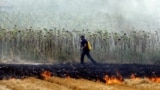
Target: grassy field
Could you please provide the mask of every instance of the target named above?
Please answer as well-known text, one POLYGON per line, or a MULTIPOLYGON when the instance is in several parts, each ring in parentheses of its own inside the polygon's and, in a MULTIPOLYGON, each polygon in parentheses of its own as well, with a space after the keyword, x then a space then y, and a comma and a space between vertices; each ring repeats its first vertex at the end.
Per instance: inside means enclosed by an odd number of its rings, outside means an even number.
POLYGON ((80 56, 80 35, 84 35, 91 44, 93 49, 92 48, 91 54, 95 60, 100 61, 98 62, 117 63, 129 63, 150 64, 158 64, 160 63, 159 59, 160 57, 158 53, 160 52, 160 47, 159 49, 160 41, 160 36, 158 32, 148 32, 142 31, 120 32, 110 32, 106 30, 99 30, 92 32, 85 30, 81 31, 75 30, 57 29, 57 28, 50 29, 36 30, 32 28, 31 28, 24 30, 19 30, 17 26, 16 26, 12 29, 6 29, 0 28, 1 33, 0 34, 0 62, 3 63, 25 63, 29 62, 36 63, 56 63, 75 62, 79 62, 80 56))
POLYGON ((151 82, 150 80, 146 79, 126 79, 120 84, 114 84, 108 85, 104 83, 97 81, 91 81, 83 79, 77 79, 69 78, 64 78, 52 77, 46 80, 39 79, 32 77, 28 78, 22 79, 14 79, 14 78, 7 80, 1 80, 0 82, 0 86, 1 90, 160 90, 160 83, 151 82))

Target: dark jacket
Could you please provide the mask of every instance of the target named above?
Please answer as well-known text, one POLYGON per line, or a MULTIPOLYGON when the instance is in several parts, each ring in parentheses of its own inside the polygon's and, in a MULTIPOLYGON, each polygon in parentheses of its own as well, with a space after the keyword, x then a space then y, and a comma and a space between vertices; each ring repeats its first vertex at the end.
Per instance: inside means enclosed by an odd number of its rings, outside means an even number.
POLYGON ((86 39, 82 39, 81 44, 81 48, 84 47, 83 49, 83 51, 89 51, 88 46, 88 41, 86 39), (85 46, 86 43, 86 47, 83 46, 85 46))

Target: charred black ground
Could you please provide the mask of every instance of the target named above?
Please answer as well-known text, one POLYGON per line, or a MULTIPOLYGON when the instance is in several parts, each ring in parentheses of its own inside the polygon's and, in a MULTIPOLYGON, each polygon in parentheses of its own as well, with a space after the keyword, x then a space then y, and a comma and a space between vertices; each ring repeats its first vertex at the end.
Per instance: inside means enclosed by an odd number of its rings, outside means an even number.
POLYGON ((98 65, 88 64, 83 65, 79 64, 74 64, 69 63, 65 64, 0 64, 0 79, 17 78, 34 77, 38 77, 38 78, 42 77, 40 76, 43 71, 51 71, 53 76, 64 77, 69 76, 75 78, 83 78, 93 80, 102 80, 103 82, 103 77, 106 75, 112 76, 113 74, 115 77, 117 72, 121 74, 124 78, 129 78, 131 74, 135 74, 138 77, 159 77, 160 75, 160 65, 149 65, 131 64, 96 64, 98 65))

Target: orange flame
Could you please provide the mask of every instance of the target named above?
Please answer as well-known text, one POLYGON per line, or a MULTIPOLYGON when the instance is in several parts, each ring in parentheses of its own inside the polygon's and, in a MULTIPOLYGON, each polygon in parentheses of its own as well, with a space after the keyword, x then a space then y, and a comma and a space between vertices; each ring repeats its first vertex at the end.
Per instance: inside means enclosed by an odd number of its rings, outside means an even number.
POLYGON ((116 73, 116 76, 112 76, 110 77, 107 75, 106 74, 104 78, 103 78, 106 82, 106 84, 110 84, 108 85, 113 84, 122 84, 122 83, 124 80, 122 76, 119 72, 118 70, 116 73))
POLYGON ((51 76, 51 72, 49 71, 43 71, 41 74, 42 78, 46 80, 48 80, 51 76))
POLYGON ((160 77, 153 77, 149 78, 149 80, 153 82, 160 83, 160 77))
POLYGON ((105 75, 104 80, 105 80, 107 85, 116 84, 122 84, 123 80, 116 78, 118 77, 113 76, 109 77, 108 75, 105 75))

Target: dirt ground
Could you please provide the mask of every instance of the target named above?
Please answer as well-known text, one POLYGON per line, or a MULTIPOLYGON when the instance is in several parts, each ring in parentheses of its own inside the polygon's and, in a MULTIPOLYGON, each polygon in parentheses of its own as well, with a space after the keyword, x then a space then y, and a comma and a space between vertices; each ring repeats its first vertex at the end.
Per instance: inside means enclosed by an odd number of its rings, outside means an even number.
POLYGON ((0 80, 0 90, 160 90, 160 83, 158 83, 152 82, 147 79, 136 79, 134 80, 130 79, 126 79, 121 83, 123 84, 116 84, 108 85, 104 83, 97 81, 91 81, 84 79, 80 79, 66 78, 52 77, 47 80, 38 79, 33 77, 28 77, 30 78, 21 79, 17 79, 13 78, 6 80, 0 80))

